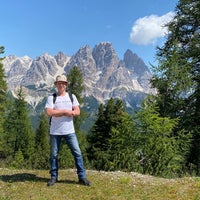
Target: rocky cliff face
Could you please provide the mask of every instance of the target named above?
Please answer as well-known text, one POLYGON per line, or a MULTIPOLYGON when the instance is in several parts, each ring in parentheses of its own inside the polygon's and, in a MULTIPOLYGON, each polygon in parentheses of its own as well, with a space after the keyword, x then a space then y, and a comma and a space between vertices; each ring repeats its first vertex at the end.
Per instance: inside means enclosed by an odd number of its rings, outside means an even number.
POLYGON ((32 60, 32 59, 26 56, 23 57, 9 56, 4 59, 3 62, 7 78, 8 88, 15 96, 18 87, 23 85, 26 96, 26 101, 34 108, 43 101, 46 96, 52 91, 53 85, 55 78, 58 74, 67 74, 72 67, 78 66, 82 72, 83 76, 85 89, 83 93, 84 97, 91 97, 95 99, 99 102, 103 102, 112 97, 122 98, 126 102, 128 106, 133 107, 138 103, 145 94, 155 92, 150 86, 149 81, 151 74, 148 68, 140 58, 129 50, 125 52, 123 60, 120 61, 114 50, 111 43, 107 42, 103 42, 98 44, 92 49, 87 45, 79 49, 76 54, 70 57, 60 52, 55 56, 47 54, 42 55, 32 60))

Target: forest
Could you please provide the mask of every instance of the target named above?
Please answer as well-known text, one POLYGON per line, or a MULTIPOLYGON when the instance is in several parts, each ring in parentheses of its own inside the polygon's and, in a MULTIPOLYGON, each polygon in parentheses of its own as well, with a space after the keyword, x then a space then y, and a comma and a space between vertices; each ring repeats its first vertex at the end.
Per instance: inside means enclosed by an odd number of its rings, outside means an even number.
MULTIPOLYGON (((131 171, 163 177, 180 177, 186 175, 200 176, 200 170, 200 70, 200 0, 179 0, 176 6, 173 20, 166 25, 169 31, 165 42, 162 47, 157 47, 156 56, 158 63, 157 67, 152 65, 153 76, 151 82, 152 87, 156 89, 156 95, 149 95, 141 102, 140 109, 131 113, 127 113, 125 103, 120 99, 115 99, 111 98, 108 102, 99 106, 94 123, 90 129, 89 133, 85 134, 80 127, 87 117, 87 113, 83 110, 80 116, 74 119, 75 127, 84 159, 86 168, 89 169, 109 171, 115 171, 119 170, 129 172, 131 171)), ((8 92, 7 87, 5 74, 2 62, 4 58, 0 58, 0 167, 15 169, 49 169, 49 119, 45 113, 41 113, 39 125, 35 132, 32 126, 29 115, 28 105, 26 104, 22 85, 18 91, 17 98, 11 98, 8 92)), ((77 66, 70 70, 67 78, 70 82, 69 90, 76 95, 80 103, 84 104, 83 98, 80 93, 83 89, 83 81, 81 72, 77 66)), ((68 148, 64 144, 60 151, 59 162, 60 168, 74 168, 74 161, 68 148)), ((4 53, 6 47, 0 45, 0 54, 4 53)))

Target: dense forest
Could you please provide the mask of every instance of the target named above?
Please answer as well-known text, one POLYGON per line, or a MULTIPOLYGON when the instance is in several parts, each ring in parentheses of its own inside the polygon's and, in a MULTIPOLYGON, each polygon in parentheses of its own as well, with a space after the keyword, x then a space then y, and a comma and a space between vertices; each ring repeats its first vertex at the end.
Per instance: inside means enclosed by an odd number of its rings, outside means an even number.
MULTIPOLYGON (((169 31, 166 41, 162 47, 157 47, 156 55, 158 62, 158 66, 152 66, 153 76, 151 80, 152 87, 157 89, 156 95, 148 95, 141 104, 140 109, 136 111, 133 110, 131 114, 126 112, 126 104, 120 99, 115 99, 111 98, 108 102, 99 106, 94 123, 88 134, 85 134, 80 127, 87 117, 87 113, 84 110, 79 117, 75 118, 75 125, 76 131, 84 157, 86 168, 91 169, 111 171, 119 170, 126 171, 131 171, 165 177, 175 177, 190 174, 198 176, 200 173, 200 127, 199 123, 200 115, 200 25, 200 0, 179 0, 175 9, 175 15, 172 21, 166 25, 169 31)), ((32 126, 29 116, 28 106, 24 99, 23 87, 20 87, 16 98, 11 98, 8 92, 5 74, 2 62, 3 58, 0 59, 0 167, 38 169, 49 169, 49 138, 48 134, 49 126, 49 120, 45 113, 41 113, 40 122, 35 132, 32 126)), ((81 104, 85 104, 81 95, 83 88, 83 81, 81 72, 76 65, 68 74, 68 78, 70 82, 69 90, 75 94, 81 104)), ((60 168, 74 168, 74 163, 73 158, 67 148, 63 145, 59 159, 60 168)), ((3 54, 5 50, 4 46, 0 46, 0 54, 3 54)))

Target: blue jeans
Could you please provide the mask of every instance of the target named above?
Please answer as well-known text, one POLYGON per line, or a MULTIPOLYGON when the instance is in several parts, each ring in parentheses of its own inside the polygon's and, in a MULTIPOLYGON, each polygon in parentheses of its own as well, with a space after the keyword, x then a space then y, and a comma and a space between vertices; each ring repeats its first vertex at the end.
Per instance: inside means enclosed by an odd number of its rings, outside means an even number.
POLYGON ((66 143, 70 149, 74 158, 76 167, 77 169, 77 174, 79 179, 85 178, 85 171, 84 167, 82 154, 80 149, 78 141, 75 133, 70 133, 72 134, 62 135, 50 135, 50 170, 51 178, 58 178, 58 156, 60 148, 61 140, 63 138, 64 138, 66 143))

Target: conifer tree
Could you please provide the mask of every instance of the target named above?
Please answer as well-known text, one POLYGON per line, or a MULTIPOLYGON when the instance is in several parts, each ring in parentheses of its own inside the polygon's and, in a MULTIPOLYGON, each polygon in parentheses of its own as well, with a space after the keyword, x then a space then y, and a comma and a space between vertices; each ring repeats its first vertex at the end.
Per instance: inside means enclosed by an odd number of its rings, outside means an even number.
POLYGON ((178 118, 171 119, 167 117, 163 117, 159 115, 157 103, 154 98, 156 97, 148 96, 144 101, 141 106, 141 108, 138 112, 136 116, 136 121, 138 122, 137 131, 140 135, 140 164, 142 168, 142 172, 154 175, 167 176, 182 175, 184 167, 182 166, 185 160, 185 157, 188 152, 190 139, 189 135, 185 136, 185 132, 183 130, 179 132, 177 137, 173 133, 173 131, 176 127, 178 122, 178 118))
MULTIPOLYGON (((5 135, 4 130, 5 115, 7 104, 7 86, 5 78, 5 74, 2 62, 3 58, 0 58, 0 158, 6 156, 6 152, 4 136, 5 135)), ((0 46, 0 54, 3 54, 4 52, 4 47, 2 46, 0 46)))
MULTIPOLYGON (((198 175, 200 172, 200 148, 199 144, 200 140, 200 127, 199 123, 200 115, 200 105, 199 107, 200 99, 200 62, 199 58, 200 46, 200 0, 179 0, 175 10, 175 14, 174 18, 167 26, 169 30, 169 33, 166 41, 162 48, 158 48, 157 57, 158 55, 159 65, 155 69, 155 74, 152 80, 153 87, 157 88, 158 92, 160 112, 163 117, 170 117, 174 118, 179 117, 179 122, 177 128, 178 131, 185 129, 189 135, 191 132, 193 136, 193 140, 191 144, 191 152, 187 159, 187 166, 193 166, 193 171, 194 169, 198 175)), ((178 134, 175 131, 174 134, 178 134)))
POLYGON ((6 135, 7 146, 12 150, 11 155, 13 159, 10 163, 17 163, 19 162, 15 160, 13 160, 19 156, 15 156, 20 154, 20 160, 23 156, 23 162, 20 167, 32 167, 32 161, 34 150, 34 135, 30 121, 30 118, 28 114, 27 103, 26 103, 22 87, 21 85, 18 91, 17 96, 17 97, 14 101, 13 105, 10 109, 6 119, 5 129, 7 134, 6 135))
POLYGON ((35 147, 34 160, 33 167, 39 169, 48 169, 49 167, 49 146, 49 122, 46 114, 44 113, 45 112, 41 113, 39 126, 36 131, 35 140, 35 147))
POLYGON ((87 138, 88 140, 89 146, 87 150, 89 160, 92 164, 94 168, 101 170, 112 170, 123 169, 129 170, 136 169, 136 161, 135 163, 136 158, 135 154, 136 146, 134 142, 136 137, 134 130, 134 125, 133 121, 127 113, 125 113, 125 106, 123 102, 119 99, 115 99, 111 98, 106 105, 100 104, 98 111, 97 118, 92 128, 90 133, 87 138))
POLYGON ((82 94, 84 88, 83 83, 83 77, 81 72, 79 68, 77 67, 79 66, 74 66, 69 72, 67 76, 69 83, 68 89, 71 93, 75 94, 80 104, 83 103, 83 99, 82 94))
POLYGON ((139 165, 137 152, 140 146, 139 145, 140 136, 136 131, 136 125, 132 118, 129 114, 125 112, 121 112, 120 115, 120 119, 119 123, 115 123, 117 124, 111 128, 111 137, 109 141, 109 145, 108 154, 110 155, 109 158, 108 162, 105 164, 107 165, 109 170, 113 170, 134 171, 140 171, 140 165, 139 165))

